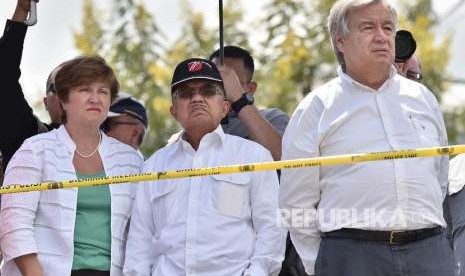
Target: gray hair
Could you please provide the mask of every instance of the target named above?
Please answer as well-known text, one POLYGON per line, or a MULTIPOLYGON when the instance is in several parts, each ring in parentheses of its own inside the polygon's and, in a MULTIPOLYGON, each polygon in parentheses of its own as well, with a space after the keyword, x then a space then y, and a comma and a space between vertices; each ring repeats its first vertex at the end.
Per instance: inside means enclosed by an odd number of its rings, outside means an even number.
POLYGON ((328 27, 330 34, 332 47, 335 54, 338 62, 341 66, 344 72, 345 70, 345 63, 343 55, 337 48, 336 43, 336 38, 339 36, 344 36, 349 33, 348 20, 348 14, 351 9, 357 7, 380 3, 384 4, 390 8, 392 18, 396 29, 397 21, 397 13, 395 9, 385 0, 338 0, 332 7, 328 19, 328 27))

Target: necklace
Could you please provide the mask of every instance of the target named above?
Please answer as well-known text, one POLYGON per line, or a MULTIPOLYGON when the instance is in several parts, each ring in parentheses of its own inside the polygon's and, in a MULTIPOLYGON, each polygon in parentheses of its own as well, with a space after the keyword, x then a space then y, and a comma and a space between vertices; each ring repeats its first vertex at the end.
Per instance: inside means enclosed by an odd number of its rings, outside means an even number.
POLYGON ((75 151, 80 157, 85 158, 89 158, 93 156, 98 150, 101 144, 102 140, 102 136, 101 132, 99 132, 100 136, 99 134, 99 141, 96 147, 90 154, 86 155, 83 154, 77 150, 77 146, 75 150, 75 151))

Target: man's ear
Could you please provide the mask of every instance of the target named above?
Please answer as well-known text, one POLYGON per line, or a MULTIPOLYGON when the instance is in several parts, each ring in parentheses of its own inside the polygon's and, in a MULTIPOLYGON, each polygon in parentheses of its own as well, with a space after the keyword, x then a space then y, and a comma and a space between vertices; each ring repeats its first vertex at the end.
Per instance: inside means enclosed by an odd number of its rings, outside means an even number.
POLYGON ((139 133, 140 133, 137 127, 138 126, 134 127, 133 127, 131 131, 131 142, 137 141, 138 137, 139 137, 139 133))
POLYGON ((170 106, 170 113, 175 119, 176 117, 176 108, 174 106, 174 104, 170 106))
POLYGON ((226 100, 223 100, 223 117, 225 117, 229 112, 231 107, 230 106, 230 102, 226 100))
POLYGON ((47 97, 44 97, 43 99, 43 103, 46 111, 48 111, 47 97))
POLYGON ((345 51, 343 51, 344 45, 344 38, 341 36, 336 36, 335 42, 335 46, 338 51, 342 53, 345 51))

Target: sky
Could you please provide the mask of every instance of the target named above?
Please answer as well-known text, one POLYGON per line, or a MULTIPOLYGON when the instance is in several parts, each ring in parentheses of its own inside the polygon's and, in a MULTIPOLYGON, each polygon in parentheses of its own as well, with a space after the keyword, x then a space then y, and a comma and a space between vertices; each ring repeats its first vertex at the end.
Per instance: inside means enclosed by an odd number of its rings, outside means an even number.
MULTIPOLYGON (((38 7, 38 24, 28 29, 23 53, 21 82, 25 92, 26 97, 30 103, 37 103, 42 96, 45 88, 45 83, 48 73, 56 66, 63 61, 71 58, 79 54, 74 47, 72 33, 80 28, 81 22, 82 0, 40 0, 38 7)), ((462 7, 446 18, 436 31, 440 34, 444 34, 448 32, 454 32, 451 50, 452 55, 448 70, 457 78, 465 79, 465 51, 462 50, 465 43, 465 4, 462 7)), ((163 32, 173 39, 180 34, 180 24, 177 24, 180 16, 179 0, 144 0, 150 12, 154 14, 157 22, 163 32)), ((189 0, 194 10, 205 12, 207 16, 207 22, 213 26, 217 24, 218 0, 189 0)), ((448 106, 465 104, 465 85, 451 87, 450 91, 443 98, 443 103, 448 106)), ((242 0, 246 13, 246 18, 257 16, 266 1, 260 0, 250 1, 242 0)), ((5 22, 7 18, 11 18, 16 4, 16 0, 1 0, 0 5, 0 22, 5 22)), ((434 7, 440 18, 457 3, 462 0, 433 0, 434 7)), ((94 0, 96 4, 104 10, 111 0, 94 0)))

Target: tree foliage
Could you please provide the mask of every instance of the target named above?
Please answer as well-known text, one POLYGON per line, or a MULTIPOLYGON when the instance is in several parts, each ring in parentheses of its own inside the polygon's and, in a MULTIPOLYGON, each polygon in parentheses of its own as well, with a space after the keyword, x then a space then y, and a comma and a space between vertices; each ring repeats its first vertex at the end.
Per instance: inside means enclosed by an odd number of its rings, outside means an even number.
MULTIPOLYGON (((206 24, 204 14, 200 11, 195 11, 190 3, 186 0, 181 0, 182 17, 181 28, 181 34, 168 49, 166 54, 169 65, 173 67, 182 60, 189 57, 201 57, 208 58, 211 53, 219 47, 219 32, 218 27, 210 27, 206 24)), ((247 49, 251 49, 249 44, 248 33, 244 30, 247 28, 242 25, 244 12, 240 4, 240 0, 231 0, 225 3, 224 12, 224 41, 225 45, 238 45, 247 49)))
POLYGON ((264 93, 267 100, 265 104, 269 106, 277 106, 290 113, 302 97, 323 82, 334 76, 335 59, 331 49, 326 28, 326 18, 333 1, 277 0, 272 0, 267 5, 264 16, 260 20, 266 37, 261 44, 263 49, 259 58, 262 64, 262 71, 260 84, 264 86, 264 93))
POLYGON ((169 73, 161 55, 165 51, 161 42, 164 38, 157 26, 153 17, 142 2, 130 0, 114 0, 109 14, 98 19, 95 14, 103 14, 96 6, 93 0, 85 0, 84 5, 84 12, 81 31, 75 33, 75 45, 83 54, 98 54, 104 57, 111 65, 115 71, 120 82, 122 91, 126 92, 134 96, 144 104, 147 110, 149 119, 149 128, 142 149, 147 155, 166 144, 167 139, 177 128, 176 124, 169 114, 170 101, 168 83, 169 73))

